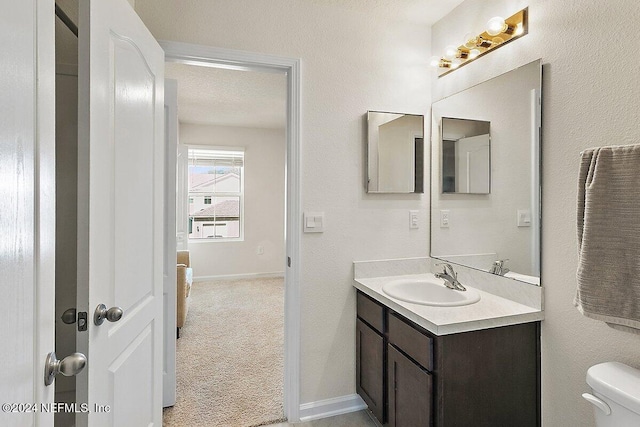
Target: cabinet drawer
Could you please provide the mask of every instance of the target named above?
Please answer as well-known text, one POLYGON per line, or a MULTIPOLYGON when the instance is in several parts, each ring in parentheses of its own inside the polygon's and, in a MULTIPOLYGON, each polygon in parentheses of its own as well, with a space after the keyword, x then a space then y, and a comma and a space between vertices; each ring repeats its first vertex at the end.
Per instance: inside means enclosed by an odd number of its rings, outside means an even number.
POLYGON ((429 371, 433 371, 433 339, 405 322, 394 313, 390 313, 389 317, 388 332, 388 336, 389 342, 397 347, 412 358, 429 371))
POLYGON ((375 329, 382 335, 384 332, 384 314, 385 310, 383 306, 362 293, 358 291, 357 296, 357 316, 359 317, 375 329))

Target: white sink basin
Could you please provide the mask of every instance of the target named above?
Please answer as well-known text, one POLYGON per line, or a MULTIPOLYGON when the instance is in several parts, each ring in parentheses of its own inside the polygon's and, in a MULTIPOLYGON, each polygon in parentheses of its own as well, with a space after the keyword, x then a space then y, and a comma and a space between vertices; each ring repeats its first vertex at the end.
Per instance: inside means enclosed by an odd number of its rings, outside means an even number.
POLYGON ((476 290, 469 288, 465 291, 459 291, 447 288, 444 284, 444 280, 432 276, 427 278, 401 279, 392 281, 382 286, 383 292, 393 298, 400 300, 417 304, 433 306, 459 306, 472 304, 480 301, 480 295, 476 290))

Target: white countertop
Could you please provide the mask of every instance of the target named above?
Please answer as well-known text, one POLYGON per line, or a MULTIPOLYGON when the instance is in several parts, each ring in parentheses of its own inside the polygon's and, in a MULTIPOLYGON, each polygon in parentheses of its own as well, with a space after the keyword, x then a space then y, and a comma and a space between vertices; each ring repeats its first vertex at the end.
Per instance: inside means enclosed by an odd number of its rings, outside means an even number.
POLYGON ((532 307, 474 288, 481 296, 480 301, 470 305, 450 307, 441 307, 416 304, 395 299, 382 292, 382 286, 391 280, 426 278, 431 274, 409 274, 409 275, 362 278, 354 278, 354 287, 403 316, 411 320, 436 335, 443 335, 543 320, 545 314, 538 308, 532 307))

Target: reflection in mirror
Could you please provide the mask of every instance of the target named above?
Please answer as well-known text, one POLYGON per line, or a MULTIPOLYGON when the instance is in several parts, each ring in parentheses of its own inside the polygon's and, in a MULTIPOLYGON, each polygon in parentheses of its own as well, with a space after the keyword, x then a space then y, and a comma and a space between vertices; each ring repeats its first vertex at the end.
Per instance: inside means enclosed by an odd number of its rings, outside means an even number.
POLYGON ((424 117, 420 115, 369 111, 367 115, 368 129, 367 154, 367 177, 366 188, 368 193, 424 193, 424 117))
POLYGON ((451 193, 486 194, 490 193, 490 122, 484 121, 444 117, 442 121, 442 193, 451 193))
POLYGON ((432 105, 432 132, 431 245, 430 252, 432 257, 536 285, 540 284, 540 129, 541 60, 531 63, 441 100, 432 105), (463 161, 451 159, 456 150, 455 141, 489 134, 490 123, 490 151, 488 141, 484 143, 489 162, 479 162, 488 169, 476 174, 483 177, 477 188, 466 170, 476 169, 463 161), (449 127, 462 122, 450 118, 471 118, 485 126, 486 130, 478 130, 475 136, 470 132, 449 127))

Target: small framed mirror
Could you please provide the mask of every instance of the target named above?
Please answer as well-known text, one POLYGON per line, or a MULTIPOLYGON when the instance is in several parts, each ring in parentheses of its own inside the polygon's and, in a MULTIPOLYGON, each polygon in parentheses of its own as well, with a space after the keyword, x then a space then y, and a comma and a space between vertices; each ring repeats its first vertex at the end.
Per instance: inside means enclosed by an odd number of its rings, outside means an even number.
POLYGON ((442 133, 441 142, 441 151, 442 155, 441 164, 441 177, 442 193, 485 194, 490 194, 490 172, 491 168, 490 161, 490 122, 487 121, 444 117, 441 124, 442 133))
POLYGON ((424 116, 411 114, 371 111, 367 111, 367 161, 366 192, 371 193, 424 193, 424 116))

